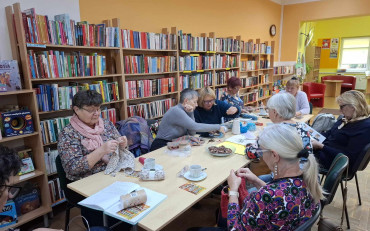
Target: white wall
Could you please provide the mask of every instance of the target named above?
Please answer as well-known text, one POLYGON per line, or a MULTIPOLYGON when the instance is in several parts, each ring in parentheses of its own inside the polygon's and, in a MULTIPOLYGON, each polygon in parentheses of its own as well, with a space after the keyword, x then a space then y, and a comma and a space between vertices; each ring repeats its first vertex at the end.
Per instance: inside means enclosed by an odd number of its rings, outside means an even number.
POLYGON ((49 19, 54 17, 54 15, 68 13, 71 19, 78 21, 80 21, 80 17, 79 0, 0 0, 0 60, 7 60, 12 58, 11 54, 11 50, 9 37, 8 32, 6 16, 5 11, 5 7, 13 4, 20 1, 21 9, 22 11, 31 8, 35 8, 36 14, 47 15, 49 16, 49 19))

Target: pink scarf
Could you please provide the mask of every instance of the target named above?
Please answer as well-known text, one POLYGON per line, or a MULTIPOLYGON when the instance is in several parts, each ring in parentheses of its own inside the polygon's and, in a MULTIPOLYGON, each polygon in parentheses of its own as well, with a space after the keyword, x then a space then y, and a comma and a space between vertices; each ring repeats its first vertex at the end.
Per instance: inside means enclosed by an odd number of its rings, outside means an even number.
POLYGON ((98 148, 103 144, 103 139, 102 141, 101 135, 104 131, 104 121, 99 116, 99 120, 94 129, 93 129, 80 120, 77 116, 78 115, 73 115, 70 121, 72 127, 82 135, 86 137, 86 139, 83 139, 81 142, 84 147, 90 151, 92 151, 98 148))

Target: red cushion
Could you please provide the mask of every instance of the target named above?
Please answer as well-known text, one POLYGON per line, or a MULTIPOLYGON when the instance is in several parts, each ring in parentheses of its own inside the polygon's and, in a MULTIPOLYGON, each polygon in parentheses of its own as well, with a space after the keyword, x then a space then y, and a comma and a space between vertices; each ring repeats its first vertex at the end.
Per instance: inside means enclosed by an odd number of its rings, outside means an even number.
POLYGON ((310 98, 320 98, 324 97, 324 94, 310 94, 310 98))
POLYGON ((341 86, 344 87, 352 88, 353 84, 351 83, 342 83, 341 86))

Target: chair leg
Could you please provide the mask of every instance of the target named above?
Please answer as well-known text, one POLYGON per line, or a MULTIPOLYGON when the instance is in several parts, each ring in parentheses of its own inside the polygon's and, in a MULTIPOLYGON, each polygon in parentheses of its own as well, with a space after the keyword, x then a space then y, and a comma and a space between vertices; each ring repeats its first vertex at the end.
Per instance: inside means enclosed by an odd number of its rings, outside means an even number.
POLYGON ((347 223, 347 228, 350 229, 350 224, 349 219, 348 212, 346 204, 344 197, 345 196, 346 196, 348 195, 344 195, 343 183, 341 180, 341 187, 343 202, 344 203, 345 215, 347 223))
POLYGON ((358 183, 357 173, 355 173, 355 178, 357 190, 359 202, 359 205, 362 205, 361 200, 360 191, 358 183))
POLYGON ((325 175, 323 173, 320 181, 320 185, 322 185, 323 179, 324 181, 325 175))
POLYGON ((71 208, 75 207, 68 202, 67 203, 66 209, 65 220, 65 230, 67 230, 69 224, 70 218, 70 212, 71 208))

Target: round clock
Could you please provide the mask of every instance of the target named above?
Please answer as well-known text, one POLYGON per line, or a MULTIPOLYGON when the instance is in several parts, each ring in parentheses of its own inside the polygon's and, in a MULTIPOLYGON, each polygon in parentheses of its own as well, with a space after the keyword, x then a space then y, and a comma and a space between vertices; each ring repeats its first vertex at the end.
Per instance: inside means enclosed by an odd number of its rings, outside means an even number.
POLYGON ((276 34, 276 27, 274 24, 270 26, 270 34, 271 36, 275 36, 276 34))

